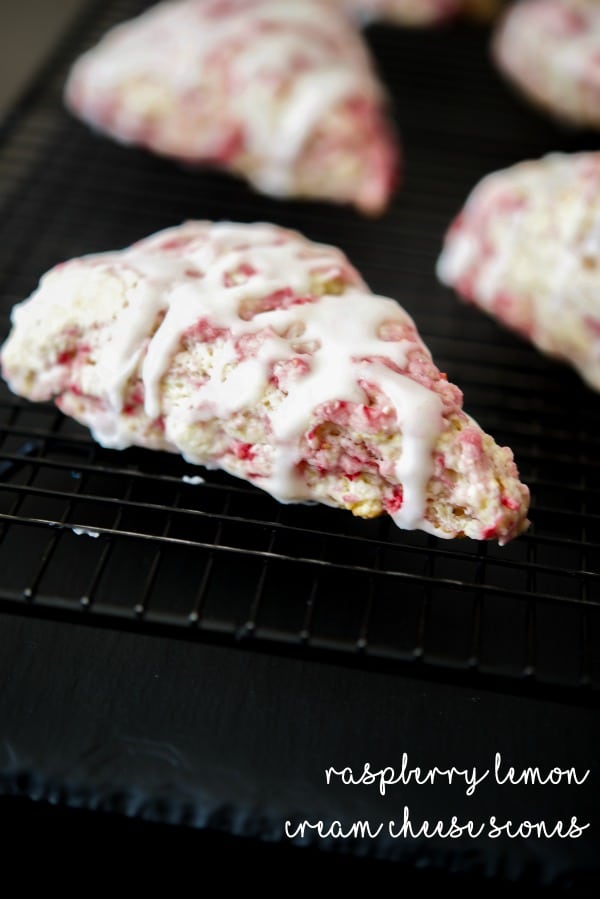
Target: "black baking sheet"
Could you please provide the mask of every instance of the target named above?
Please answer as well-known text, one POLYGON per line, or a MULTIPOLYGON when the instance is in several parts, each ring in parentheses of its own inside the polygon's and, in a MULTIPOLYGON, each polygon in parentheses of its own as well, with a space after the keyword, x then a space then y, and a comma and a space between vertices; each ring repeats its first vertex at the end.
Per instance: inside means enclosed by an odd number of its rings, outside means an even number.
MULTIPOLYGON (((495 702, 509 703, 498 720, 509 721, 510 702, 529 701, 531 744, 542 708, 566 733, 575 756, 595 760, 588 716, 597 705, 600 650, 599 571, 600 521, 599 400, 573 372, 545 358, 440 287, 432 274, 444 229, 476 180, 486 172, 550 150, 596 148, 597 136, 563 131, 528 109, 507 90, 487 62, 487 31, 463 25, 423 33, 376 27, 367 33, 389 91, 405 147, 405 181, 386 216, 372 222, 344 208, 308 203, 283 203, 258 196, 227 175, 193 172, 94 135, 61 108, 61 90, 69 63, 111 25, 141 8, 140 2, 120 1, 91 5, 5 124, 0 145, 0 300, 1 330, 7 333, 9 307, 30 293, 42 273, 62 258, 125 245, 152 231, 192 218, 273 221, 342 247, 376 292, 396 297, 413 316, 441 368, 465 390, 465 407, 500 441, 513 447, 523 480, 532 487, 532 530, 505 548, 466 541, 449 542, 398 530, 387 520, 363 522, 329 508, 281 506, 260 492, 223 474, 201 471, 207 482, 194 487, 181 479, 198 473, 176 457, 137 450, 116 453, 94 446, 86 431, 47 406, 32 406, 0 389, 0 600, 6 615, 54 619, 27 627, 57 627, 56 634, 72 634, 68 621, 84 623, 98 642, 117 632, 125 642, 151 632, 173 661, 189 640, 198 652, 219 652, 229 679, 229 665, 298 664, 319 672, 357 669, 346 677, 381 678, 382 690, 404 689, 414 698, 383 715, 376 743, 397 745, 398 713, 427 744, 416 698, 428 683, 438 713, 447 714, 461 690, 490 690, 460 735, 467 746, 495 702), (99 537, 77 536, 72 527, 94 530, 99 537), (566 726, 558 704, 575 718, 566 726)), ((564 870, 583 857, 587 838, 559 851, 564 870)), ((84 764, 76 777, 83 795, 91 796, 97 786, 84 764)), ((129 775, 121 750, 105 749, 125 784, 129 775)), ((352 714, 352 690, 338 716, 340 728, 352 714)), ((28 766, 56 784, 40 757, 28 766)), ((538 762, 550 760, 545 730, 538 762)), ((305 771, 293 787, 306 788, 305 771)), ((198 803, 196 824, 207 811, 198 803)), ((357 702, 358 721, 367 704, 357 702)))
POLYGON ((277 656, 51 621, 0 616, 0 675, 3 685, 3 739, 0 749, 0 791, 80 808, 100 810, 188 827, 206 827, 281 845, 310 846, 333 852, 404 863, 429 872, 468 873, 476 882, 510 881, 533 888, 549 885, 582 889, 597 880, 597 748, 600 731, 597 711, 568 704, 357 670, 333 664, 277 656), (500 786, 488 777, 469 798, 458 783, 389 787, 383 798, 374 786, 325 785, 325 768, 351 766, 358 774, 367 760, 375 771, 390 765, 399 770, 406 752, 410 767, 475 766, 481 775, 502 754, 502 772, 540 765, 546 776, 550 767, 575 768, 580 776, 592 766, 591 778, 580 788, 562 783, 552 786, 500 786), (447 828, 453 814, 463 823, 542 821, 553 828, 558 820, 593 824, 580 839, 390 839, 384 831, 377 839, 321 839, 314 830, 292 840, 285 837, 286 820, 292 829, 302 822, 351 825, 366 820, 373 829, 392 820, 401 824, 406 806, 414 826, 442 820, 447 828))

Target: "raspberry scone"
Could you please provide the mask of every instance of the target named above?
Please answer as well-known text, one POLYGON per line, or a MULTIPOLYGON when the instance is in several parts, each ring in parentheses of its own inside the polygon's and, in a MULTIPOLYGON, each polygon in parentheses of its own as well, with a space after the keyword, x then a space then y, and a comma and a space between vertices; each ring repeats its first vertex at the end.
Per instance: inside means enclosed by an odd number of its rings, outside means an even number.
POLYGON ((522 0, 512 6, 499 24, 492 45, 493 55, 500 69, 529 99, 559 119, 579 126, 600 128, 600 3, 596 0, 522 0))
POLYGON ((33 296, 13 310, 14 328, 2 351, 3 374, 14 392, 36 401, 54 399, 61 410, 89 427, 100 444, 118 449, 134 445, 180 452, 190 462, 224 470, 260 486, 282 502, 319 501, 367 518, 388 512, 400 528, 419 528, 442 537, 496 538, 504 543, 525 529, 529 490, 520 483, 511 450, 497 446, 462 409, 462 393, 437 370, 410 317, 392 300, 373 295, 339 249, 311 243, 297 233, 269 225, 193 222, 155 234, 123 251, 90 256, 66 262, 45 275, 33 296))
POLYGON ((386 96, 374 72, 366 45, 342 8, 318 0, 177 0, 158 4, 140 16, 116 27, 75 63, 66 84, 65 99, 72 111, 86 122, 124 143, 137 145, 188 164, 215 165, 246 178, 258 190, 277 197, 295 196, 355 204, 363 213, 382 213, 395 187, 399 166, 399 147, 385 111, 386 96))
POLYGON ((438 275, 442 282, 455 288, 457 292, 530 340, 541 350, 572 364, 591 387, 600 390, 600 152, 572 154, 551 154, 537 161, 527 161, 488 176, 473 190, 463 210, 449 229, 438 265, 438 275))

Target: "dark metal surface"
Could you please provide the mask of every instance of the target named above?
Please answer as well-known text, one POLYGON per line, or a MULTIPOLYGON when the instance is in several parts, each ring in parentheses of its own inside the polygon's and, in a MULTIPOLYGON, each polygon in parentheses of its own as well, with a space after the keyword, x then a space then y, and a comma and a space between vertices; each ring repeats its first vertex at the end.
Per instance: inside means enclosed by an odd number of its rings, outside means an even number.
MULTIPOLYGON (((597 879, 597 751, 600 729, 597 712, 561 703, 356 670, 345 667, 104 629, 0 615, 0 681, 2 687, 0 761, 0 794, 25 795, 50 802, 196 828, 206 827, 289 847, 295 845, 408 864, 421 869, 536 885, 580 885, 597 879), (313 830, 293 841, 285 837, 284 821, 334 822, 402 822, 405 805, 416 828, 424 821, 474 820, 478 826, 494 815, 499 823, 544 820, 551 829, 557 820, 593 823, 580 839, 489 839, 484 834, 472 839, 392 839, 385 830, 375 839, 320 839, 313 830), (504 769, 530 766, 594 769, 585 786, 499 786, 489 777, 470 797, 462 784, 396 785, 380 795, 376 786, 348 787, 336 778, 327 786, 325 768, 350 766, 358 773, 367 760, 375 771, 390 765, 399 771, 405 751, 412 767, 476 766, 480 773, 502 753, 504 769)), ((227 859, 228 871, 235 865, 235 857, 227 859)))
MULTIPOLYGON (((93 3, 8 120, 0 138, 0 335, 7 332, 10 307, 30 293, 42 273, 63 258, 120 246, 187 218, 265 220, 299 229, 312 239, 340 244, 376 292, 396 297, 412 314, 441 368, 464 389, 465 406, 496 439, 513 447, 523 480, 532 487, 532 531, 504 548, 467 541, 449 542, 398 530, 387 520, 364 522, 328 508, 282 506, 250 486, 219 473, 193 469, 177 457, 137 450, 118 453, 95 446, 86 431, 47 406, 27 404, 0 388, 0 610, 4 621, 24 615, 55 620, 22 622, 22 628, 71 635, 73 623, 87 624, 91 642, 121 630, 121 652, 143 638, 182 648, 175 636, 196 644, 184 650, 222 654, 226 671, 237 654, 249 665, 300 664, 315 688, 328 667, 364 683, 357 721, 366 721, 369 689, 402 689, 397 701, 416 747, 436 739, 434 721, 418 722, 418 707, 428 678, 431 702, 452 728, 451 710, 485 687, 481 721, 510 723, 517 703, 521 722, 531 724, 519 751, 528 765, 537 739, 548 740, 554 727, 566 728, 576 758, 590 759, 592 718, 584 707, 596 705, 600 678, 600 400, 572 372, 544 358, 436 284, 433 269, 445 227, 476 180, 490 170, 555 149, 593 148, 598 138, 561 132, 516 101, 487 64, 486 31, 464 26, 420 33, 378 28, 368 33, 402 130, 406 156, 405 182, 386 217, 371 222, 346 209, 307 203, 281 203, 260 197, 226 175, 190 171, 94 135, 62 110, 61 90, 69 63, 109 27, 141 7, 135 0, 93 3), (181 479, 200 473, 207 481, 194 487, 181 479), (73 527, 95 531, 98 537, 74 534, 73 527), (256 646, 263 656, 242 651, 256 646)), ((488 754, 495 739, 477 744, 477 714, 464 720, 459 740, 488 754)), ((41 762, 47 782, 65 783, 66 775, 41 762)), ((397 746, 398 720, 379 743, 397 746)), ((305 725, 318 727, 319 715, 305 711, 305 725)), ((129 771, 121 756, 121 776, 110 782, 126 783, 129 771)), ((84 766, 78 771, 89 792, 94 787, 84 766)), ((571 849, 558 852, 565 870, 571 849)))

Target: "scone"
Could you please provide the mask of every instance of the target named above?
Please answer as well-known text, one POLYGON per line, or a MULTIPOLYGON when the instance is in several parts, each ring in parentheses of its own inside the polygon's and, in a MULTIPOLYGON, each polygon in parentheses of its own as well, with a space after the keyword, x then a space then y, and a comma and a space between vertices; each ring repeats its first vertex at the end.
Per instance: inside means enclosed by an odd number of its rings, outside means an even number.
POLYGON ((137 145, 187 164, 214 165, 246 178, 257 190, 278 197, 302 197, 354 204, 365 213, 380 214, 388 203, 398 180, 399 146, 386 113, 386 95, 375 74, 364 40, 341 7, 319 0, 175 0, 158 4, 137 18, 117 26, 75 63, 66 84, 65 99, 71 110, 84 121, 121 142, 137 145))
POLYGON ((150 236, 128 249, 64 262, 44 276, 36 293, 13 310, 13 329, 2 351, 2 371, 12 391, 33 400, 55 400, 61 410, 88 426, 101 445, 120 449, 133 445, 181 453, 189 462, 224 470, 261 487, 281 502, 318 501, 369 518, 387 512, 400 528, 419 528, 441 537, 497 538, 503 544, 527 526, 528 489, 520 483, 510 448, 500 448, 462 409, 462 393, 436 368, 410 317, 392 300, 373 295, 339 249, 312 243, 297 233, 269 225, 191 222, 150 236))
POLYGON ((530 340, 541 350, 572 364, 592 388, 600 390, 600 152, 572 154, 551 154, 538 161, 527 161, 488 176, 473 190, 463 210, 449 229, 438 265, 438 274, 442 282, 455 288, 457 292, 530 340))
POLYGON ((533 102, 557 118, 578 126, 600 128, 600 2, 596 0, 522 0, 513 5, 499 24, 492 43, 493 56, 502 72, 533 102))

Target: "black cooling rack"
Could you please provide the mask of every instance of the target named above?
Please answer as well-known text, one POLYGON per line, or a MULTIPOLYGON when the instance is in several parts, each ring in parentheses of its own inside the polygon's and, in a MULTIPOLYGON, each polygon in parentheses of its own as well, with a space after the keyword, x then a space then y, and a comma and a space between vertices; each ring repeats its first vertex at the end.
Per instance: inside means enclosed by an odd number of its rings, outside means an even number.
POLYGON ((280 505, 253 488, 222 474, 193 469, 177 457, 139 450, 109 451, 94 445, 86 431, 48 406, 26 404, 0 389, 0 603, 4 610, 140 629, 157 628, 191 639, 224 641, 302 655, 329 654, 342 663, 416 670, 435 678, 484 678, 504 689, 565 691, 576 701, 594 701, 600 680, 600 398, 584 387, 575 374, 545 358, 475 311, 462 306, 434 280, 433 268, 446 225, 475 181, 488 171, 552 150, 594 148, 598 139, 561 132, 516 101, 487 63, 486 31, 467 26, 417 33, 378 27, 368 33, 402 130, 406 156, 405 183, 388 214, 378 221, 365 220, 348 210, 318 204, 282 203, 259 197, 226 175, 192 172, 94 135, 62 110, 61 91, 69 63, 115 22, 128 17, 145 5, 133 0, 116 0, 91 6, 7 121, 0 140, 0 269, 1 335, 7 334, 9 308, 30 293, 42 273, 62 258, 122 246, 151 232, 189 218, 265 220, 300 229, 313 239, 341 245, 375 291, 396 297, 415 318, 440 367, 465 390, 465 406, 498 441, 512 445, 523 479, 532 489, 532 530, 506 547, 463 541, 447 542, 399 530, 386 520, 364 522, 328 508, 280 505), (187 483, 200 473, 205 483, 187 483))

